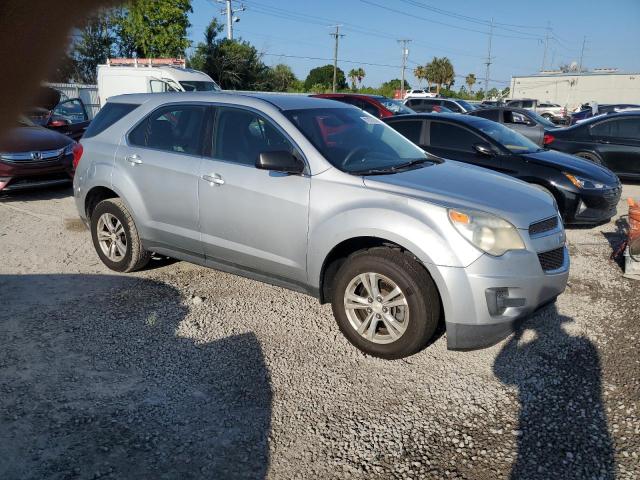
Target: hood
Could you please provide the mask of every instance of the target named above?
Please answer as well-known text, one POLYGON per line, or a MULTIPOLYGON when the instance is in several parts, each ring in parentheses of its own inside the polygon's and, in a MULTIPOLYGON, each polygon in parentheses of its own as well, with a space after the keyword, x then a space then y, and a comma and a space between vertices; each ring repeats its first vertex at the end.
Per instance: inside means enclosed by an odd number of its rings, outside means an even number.
POLYGON ((443 163, 389 175, 378 175, 365 177, 364 182, 367 187, 396 193, 421 199, 447 207, 473 209, 492 213, 505 219, 518 228, 527 229, 531 223, 556 215, 557 211, 553 200, 548 194, 517 179, 482 168, 449 160, 443 163))
POLYGON ((51 110, 57 106, 60 101, 61 96, 61 92, 55 89, 48 87, 41 87, 31 107, 38 108, 42 108, 47 110, 51 110))
POLYGON ((62 148, 74 142, 68 137, 59 133, 42 127, 34 126, 26 126, 7 130, 0 138, 0 152, 7 153, 18 153, 23 152, 53 150, 62 148))
POLYGON ((605 167, 596 164, 588 160, 584 159, 562 152, 551 150, 543 150, 543 151, 525 154, 520 154, 529 161, 538 164, 552 167, 565 172, 587 178, 611 186, 617 185, 619 181, 616 175, 611 171, 605 167))

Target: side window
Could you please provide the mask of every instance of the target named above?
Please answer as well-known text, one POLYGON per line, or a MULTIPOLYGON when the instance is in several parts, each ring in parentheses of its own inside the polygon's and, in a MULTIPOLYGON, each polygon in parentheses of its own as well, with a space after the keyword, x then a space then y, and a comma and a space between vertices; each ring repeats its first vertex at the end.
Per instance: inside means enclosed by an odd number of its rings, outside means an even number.
POLYGON ((233 108, 219 108, 214 135, 213 156, 218 159, 246 165, 254 165, 260 153, 268 151, 294 151, 293 147, 287 138, 267 120, 252 111, 233 108))
POLYGON ((591 136, 602 137, 614 137, 617 132, 616 123, 615 121, 605 121, 596 124, 591 127, 590 132, 591 136))
POLYGON ((418 106, 420 103, 420 101, 416 99, 411 99, 407 101, 405 105, 411 108, 418 106))
POLYGON ((504 111, 504 124, 515 124, 526 125, 530 123, 527 117, 523 114, 519 112, 513 111, 504 111))
POLYGON ((529 100, 527 101, 520 102, 522 103, 522 108, 532 108, 533 106, 533 101, 529 100))
POLYGON ((117 122, 139 106, 135 104, 117 103, 108 102, 98 113, 92 121, 83 136, 83 138, 88 138, 96 136, 117 122))
POLYGON ((618 124, 617 133, 617 138, 624 138, 631 139, 640 140, 640 118, 630 118, 626 119, 621 119, 616 122, 618 124))
POLYGON ((204 107, 191 105, 175 105, 155 111, 133 130, 129 136, 129 142, 134 145, 178 153, 197 155, 201 153, 201 138, 204 114, 204 107))
POLYGON ((62 121, 68 124, 72 124, 81 123, 87 121, 88 117, 84 108, 82 101, 78 99, 72 99, 60 103, 53 109, 51 121, 62 121))
POLYGON ((440 122, 432 121, 430 128, 430 146, 469 152, 475 152, 473 145, 483 141, 482 139, 470 131, 461 127, 451 124, 440 122))
POLYGON ((376 107, 369 103, 361 100, 359 105, 361 109, 368 113, 369 113, 377 118, 381 117, 380 116, 378 109, 376 107))
MULTIPOLYGON (((499 120, 499 111, 497 110, 478 110, 474 112, 473 111, 473 115, 488 119, 494 121, 498 122, 499 120)), ((505 123, 506 121, 506 117, 505 118, 505 123)), ((506 115, 506 111, 505 114, 506 115)))
POLYGON ((419 120, 414 120, 410 121, 406 120, 407 121, 400 121, 392 123, 391 126, 397 131, 416 145, 420 144, 421 133, 423 122, 419 120))
POLYGON ((455 103, 450 101, 444 101, 443 104, 443 106, 453 111, 453 112, 460 113, 462 112, 462 108, 455 103))

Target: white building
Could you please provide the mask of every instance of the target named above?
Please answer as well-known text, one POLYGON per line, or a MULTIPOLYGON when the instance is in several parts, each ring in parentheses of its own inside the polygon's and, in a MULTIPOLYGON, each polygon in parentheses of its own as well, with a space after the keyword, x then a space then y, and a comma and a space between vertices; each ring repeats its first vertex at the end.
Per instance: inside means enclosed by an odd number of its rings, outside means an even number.
POLYGON ((536 99, 541 102, 555 103, 566 107, 571 110, 585 103, 596 102, 600 104, 617 103, 627 103, 640 104, 640 73, 621 73, 611 69, 597 69, 591 72, 575 73, 577 72, 564 73, 559 71, 545 72, 528 76, 515 76, 511 78, 510 98, 515 99, 527 98, 536 99))

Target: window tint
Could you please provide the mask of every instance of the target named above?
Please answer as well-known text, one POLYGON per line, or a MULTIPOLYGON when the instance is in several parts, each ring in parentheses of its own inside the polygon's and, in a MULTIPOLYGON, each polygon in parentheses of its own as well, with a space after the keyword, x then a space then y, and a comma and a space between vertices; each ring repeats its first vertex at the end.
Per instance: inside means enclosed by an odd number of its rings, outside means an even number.
POLYGON ((139 106, 134 104, 116 103, 107 103, 98 113, 92 121, 83 136, 83 138, 88 138, 96 136, 111 126, 139 106))
POLYGON ((450 101, 444 101, 443 104, 445 107, 453 111, 453 112, 460 113, 463 111, 462 108, 455 103, 450 101))
POLYGON ((286 137, 267 120, 251 111, 233 108, 220 108, 218 114, 214 136, 214 158, 247 165, 255 165, 260 153, 268 151, 294 151, 293 147, 286 137))
POLYGON ((483 141, 480 137, 469 131, 461 127, 451 124, 432 121, 430 128, 430 146, 471 152, 475 152, 473 145, 483 141))
POLYGON ((504 124, 516 124, 525 125, 529 124, 528 118, 523 114, 519 112, 513 111, 504 111, 504 124))
POLYGON ((494 121, 499 121, 499 111, 497 110, 478 110, 474 112, 473 111, 473 115, 488 119, 494 121))
POLYGON ((415 99, 411 99, 406 102, 405 105, 412 108, 417 106, 420 104, 420 100, 415 99))
POLYGON ((200 154, 200 142, 202 130, 204 113, 204 107, 183 105, 163 108, 154 112, 132 131, 129 136, 130 143, 134 145, 173 152, 196 155, 200 154))
POLYGON ((415 144, 420 144, 420 138, 422 126, 423 122, 419 120, 414 120, 410 121, 406 120, 392 123, 391 125, 393 128, 415 144))
POLYGON ((533 101, 529 100, 527 101, 520 102, 522 103, 522 108, 532 108, 533 106, 533 101))
POLYGON ((378 118, 380 115, 378 109, 373 105, 365 101, 361 100, 360 101, 360 108, 366 112, 378 118))
POLYGON ((600 137, 619 138, 627 138, 640 139, 640 119, 632 118, 628 119, 621 119, 604 121, 595 125, 591 128, 591 135, 600 137))

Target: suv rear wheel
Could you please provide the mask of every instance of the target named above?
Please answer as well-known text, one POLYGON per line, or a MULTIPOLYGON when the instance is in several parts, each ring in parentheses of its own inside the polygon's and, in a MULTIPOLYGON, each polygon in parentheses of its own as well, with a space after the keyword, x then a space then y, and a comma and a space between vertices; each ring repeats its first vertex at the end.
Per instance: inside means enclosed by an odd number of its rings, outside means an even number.
POLYGON ((112 270, 120 272, 131 272, 143 268, 149 261, 151 254, 143 249, 134 221, 129 211, 120 199, 116 198, 102 201, 95 207, 91 217, 91 230, 94 247, 102 262, 112 270))
POLYGON ((440 301, 435 284, 426 270, 412 256, 395 249, 378 247, 352 254, 339 269, 334 280, 332 303, 334 315, 342 332, 352 344, 367 354, 388 359, 395 359, 412 355, 424 347, 435 332, 439 319, 440 301))

